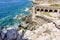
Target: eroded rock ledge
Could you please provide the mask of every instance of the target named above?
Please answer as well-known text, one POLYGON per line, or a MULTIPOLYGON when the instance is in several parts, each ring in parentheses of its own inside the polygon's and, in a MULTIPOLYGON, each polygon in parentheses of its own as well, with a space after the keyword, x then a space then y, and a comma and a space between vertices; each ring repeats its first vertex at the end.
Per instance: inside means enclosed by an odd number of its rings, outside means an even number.
POLYGON ((43 24, 42 26, 38 26, 40 27, 33 31, 28 30, 25 32, 25 36, 24 37, 29 39, 30 40, 60 40, 60 30, 56 28, 55 24, 52 22, 51 23, 43 24))

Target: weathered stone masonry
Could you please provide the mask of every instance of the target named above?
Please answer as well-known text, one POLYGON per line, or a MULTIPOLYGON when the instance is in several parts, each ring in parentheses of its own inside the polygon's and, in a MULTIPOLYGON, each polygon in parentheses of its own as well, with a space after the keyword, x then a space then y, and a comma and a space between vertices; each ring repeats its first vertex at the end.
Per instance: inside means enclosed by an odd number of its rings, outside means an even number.
POLYGON ((59 13, 60 11, 60 9, 56 7, 49 7, 45 6, 47 7, 43 6, 40 6, 38 7, 39 6, 35 7, 35 12, 39 11, 42 12, 52 12, 59 13))

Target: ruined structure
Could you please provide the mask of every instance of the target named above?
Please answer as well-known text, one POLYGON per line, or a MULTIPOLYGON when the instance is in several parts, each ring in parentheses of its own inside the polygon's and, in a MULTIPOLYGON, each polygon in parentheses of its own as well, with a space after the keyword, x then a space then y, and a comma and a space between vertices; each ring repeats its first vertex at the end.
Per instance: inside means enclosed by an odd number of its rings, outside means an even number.
POLYGON ((31 0, 35 3, 60 3, 60 0, 31 0))
POLYGON ((33 3, 32 11, 33 15, 32 13, 32 19, 33 19, 37 16, 50 17, 49 19, 52 18, 59 18, 60 16, 59 17, 60 13, 60 2, 59 4, 60 1, 58 0, 34 0, 32 1, 33 3))

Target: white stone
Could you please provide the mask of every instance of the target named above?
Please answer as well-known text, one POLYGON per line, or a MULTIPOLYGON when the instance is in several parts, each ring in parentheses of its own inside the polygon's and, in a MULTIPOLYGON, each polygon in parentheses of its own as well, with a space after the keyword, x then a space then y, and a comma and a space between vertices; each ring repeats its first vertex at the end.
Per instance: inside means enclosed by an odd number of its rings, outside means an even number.
POLYGON ((60 25, 60 20, 53 20, 53 21, 56 25, 60 25))
POLYGON ((32 40, 60 40, 60 30, 55 27, 55 24, 52 23, 43 24, 42 26, 39 26, 40 27, 33 31, 28 30, 26 31, 25 36, 27 38, 32 40), (45 32, 46 30, 49 30, 49 33, 45 32), (49 34, 50 33, 50 34, 49 34))
POLYGON ((27 8, 23 11, 28 11, 30 9, 28 8, 27 8))

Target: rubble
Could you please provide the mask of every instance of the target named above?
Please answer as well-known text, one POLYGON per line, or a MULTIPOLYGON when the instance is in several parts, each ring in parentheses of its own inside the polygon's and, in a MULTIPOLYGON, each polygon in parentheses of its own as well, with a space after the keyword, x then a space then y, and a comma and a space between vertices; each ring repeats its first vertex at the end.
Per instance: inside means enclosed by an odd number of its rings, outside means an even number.
POLYGON ((56 25, 60 25, 60 20, 53 20, 53 21, 56 25))

